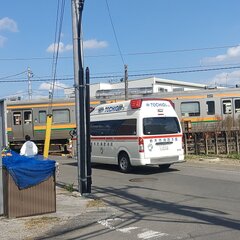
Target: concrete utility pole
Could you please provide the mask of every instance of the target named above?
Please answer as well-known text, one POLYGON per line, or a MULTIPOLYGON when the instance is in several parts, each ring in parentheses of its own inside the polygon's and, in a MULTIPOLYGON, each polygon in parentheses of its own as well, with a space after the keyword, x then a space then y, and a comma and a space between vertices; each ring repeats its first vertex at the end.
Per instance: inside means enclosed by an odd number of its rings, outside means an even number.
POLYGON ((124 74, 125 72, 124 76, 125 88, 125 100, 128 100, 128 66, 126 65, 124 65, 124 74))
POLYGON ((28 96, 30 101, 32 98, 32 88, 31 77, 33 77, 33 74, 29 67, 28 68, 27 72, 28 80, 28 96))
MULTIPOLYGON (((81 31, 82 32, 81 26, 81 22, 84 3, 84 0, 72 0, 72 17, 73 39, 74 67, 75 90, 76 112, 77 138, 77 149, 78 171, 78 189, 81 194, 90 193, 91 191, 91 177, 90 154, 90 132, 89 128, 90 122, 88 114, 90 113, 89 106, 89 82, 87 85, 84 78, 83 62, 82 45, 81 31)), ((89 70, 87 71, 88 77, 88 83, 89 81, 89 70)))

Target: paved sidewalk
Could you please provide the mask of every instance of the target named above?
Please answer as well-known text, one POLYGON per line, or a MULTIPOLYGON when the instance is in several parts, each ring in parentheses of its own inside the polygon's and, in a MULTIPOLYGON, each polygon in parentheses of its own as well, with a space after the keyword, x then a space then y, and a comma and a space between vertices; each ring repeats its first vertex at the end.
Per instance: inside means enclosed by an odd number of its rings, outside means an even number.
POLYGON ((82 197, 76 192, 71 193, 65 189, 57 187, 57 209, 56 213, 47 214, 29 217, 17 218, 9 219, 4 217, 0 217, 0 240, 20 240, 43 239, 59 239, 58 237, 62 237, 60 239, 64 239, 65 234, 69 231, 73 231, 75 229, 92 224, 99 220, 104 219, 109 216, 114 215, 114 210, 104 204, 101 200, 97 199, 82 197), (71 226, 69 226, 68 222, 71 222, 71 226), (79 221, 73 221, 77 219, 79 221))

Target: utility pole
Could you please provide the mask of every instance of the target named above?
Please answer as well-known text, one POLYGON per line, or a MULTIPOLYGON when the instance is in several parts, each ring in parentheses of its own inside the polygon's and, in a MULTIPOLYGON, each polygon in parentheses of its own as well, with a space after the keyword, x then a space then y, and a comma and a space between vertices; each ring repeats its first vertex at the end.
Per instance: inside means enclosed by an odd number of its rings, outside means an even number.
POLYGON ((33 77, 33 74, 29 67, 28 67, 27 71, 28 81, 28 96, 30 101, 32 98, 32 88, 31 77, 33 77))
POLYGON ((89 119, 88 115, 90 111, 88 106, 89 98, 87 91, 89 91, 89 85, 88 88, 84 78, 83 62, 82 45, 82 39, 81 35, 82 31, 81 27, 82 11, 83 13, 84 0, 72 0, 72 17, 73 39, 74 67, 75 91, 76 112, 77 138, 77 150, 78 172, 78 189, 81 194, 91 193, 91 171, 89 171, 90 165, 90 146, 89 119))
POLYGON ((128 100, 128 67, 125 63, 124 68, 124 75, 125 89, 125 100, 128 100))

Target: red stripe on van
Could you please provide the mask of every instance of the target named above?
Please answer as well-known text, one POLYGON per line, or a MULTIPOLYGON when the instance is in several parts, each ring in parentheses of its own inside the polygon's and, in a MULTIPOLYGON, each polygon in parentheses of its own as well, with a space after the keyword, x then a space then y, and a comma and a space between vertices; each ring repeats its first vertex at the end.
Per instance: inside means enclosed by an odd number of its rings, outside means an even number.
MULTIPOLYGON (((117 137, 119 136, 109 137, 102 137, 96 136, 98 137, 92 136, 91 139, 94 140, 138 140, 139 137, 125 136, 117 137)), ((178 137, 182 137, 182 134, 173 134, 169 135, 156 135, 146 136, 142 136, 143 139, 148 139, 163 138, 178 137)))

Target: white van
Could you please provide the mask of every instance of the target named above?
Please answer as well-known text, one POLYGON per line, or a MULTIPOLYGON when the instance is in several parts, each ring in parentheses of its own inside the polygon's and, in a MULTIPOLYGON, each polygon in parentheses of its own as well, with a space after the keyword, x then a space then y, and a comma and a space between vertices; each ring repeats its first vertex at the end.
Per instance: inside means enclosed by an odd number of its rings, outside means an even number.
POLYGON ((144 99, 136 99, 115 103, 99 105, 92 111, 90 116, 91 126, 91 137, 92 151, 91 160, 93 163, 118 164, 122 172, 129 172, 132 166, 149 165, 157 165, 165 169, 169 168, 171 164, 185 161, 182 142, 182 132, 180 122, 170 100, 142 98, 144 99))

